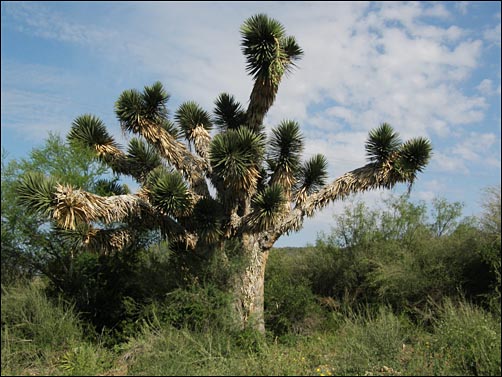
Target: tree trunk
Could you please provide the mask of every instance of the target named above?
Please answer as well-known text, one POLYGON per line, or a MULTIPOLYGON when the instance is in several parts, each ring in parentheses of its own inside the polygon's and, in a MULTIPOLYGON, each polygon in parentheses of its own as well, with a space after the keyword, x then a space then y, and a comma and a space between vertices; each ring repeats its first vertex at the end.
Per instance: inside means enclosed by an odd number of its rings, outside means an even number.
POLYGON ((250 327, 255 329, 265 334, 264 308, 264 288, 265 268, 269 253, 268 249, 262 250, 255 236, 253 235, 244 235, 242 238, 242 252, 245 259, 244 265, 234 276, 231 282, 232 285, 231 289, 234 296, 234 307, 236 319, 242 329, 250 327))

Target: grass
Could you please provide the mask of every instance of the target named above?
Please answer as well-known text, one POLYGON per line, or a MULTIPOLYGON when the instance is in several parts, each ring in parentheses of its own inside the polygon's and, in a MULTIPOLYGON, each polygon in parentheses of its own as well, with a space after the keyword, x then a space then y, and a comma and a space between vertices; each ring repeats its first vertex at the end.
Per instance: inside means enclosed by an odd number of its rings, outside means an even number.
POLYGON ((81 323, 71 307, 61 302, 51 303, 43 293, 43 285, 36 281, 28 285, 2 288, 2 375, 249 375, 315 375, 319 376, 342 375, 500 375, 500 320, 488 312, 465 301, 455 303, 448 299, 435 307, 434 321, 427 327, 410 320, 406 315, 395 315, 389 307, 381 306, 374 310, 367 308, 358 312, 331 313, 332 318, 326 322, 323 329, 305 335, 287 334, 279 338, 271 336, 263 339, 252 332, 242 333, 212 329, 201 331, 185 328, 177 329, 161 321, 144 323, 141 332, 112 351, 103 347, 97 342, 92 342, 85 336, 81 323))
POLYGON ((28 284, 20 284, 6 288, 2 286, 1 307, 2 326, 1 331, 1 351, 2 375, 94 375, 108 368, 110 358, 108 352, 100 346, 85 340, 85 335, 80 322, 72 307, 60 301, 56 303, 50 302, 43 292, 44 286, 40 279, 28 284))
POLYGON ((154 330, 145 330, 142 335, 130 341, 123 350, 123 355, 129 355, 129 375, 316 375, 320 376, 339 375, 500 375, 500 322, 482 310, 464 302, 456 306, 447 300, 439 309, 439 318, 430 332, 413 323, 403 316, 397 316, 388 308, 382 307, 375 313, 367 312, 346 317, 333 329, 306 336, 293 336, 288 343, 275 339, 266 339, 259 350, 246 350, 236 343, 235 338, 226 333, 196 333, 186 330, 177 330, 167 327, 154 330), (464 337, 467 330, 471 336, 464 337))
MULTIPOLYGON (((97 336, 91 338, 71 306, 61 301, 54 302, 45 297, 43 284, 39 279, 29 284, 2 287, 1 375, 259 375, 314 375, 319 376, 344 375, 501 375, 501 340, 500 317, 463 299, 455 301, 446 298, 439 304, 430 304, 428 312, 424 310, 423 321, 405 314, 397 314, 388 306, 360 306, 358 310, 347 310, 346 306, 317 308, 316 315, 323 311, 323 322, 305 332, 288 332, 275 337, 271 331, 264 338, 251 331, 241 332, 203 322, 204 326, 173 327, 169 321, 160 317, 144 322, 140 331, 127 341, 111 349, 103 347, 97 336)), ((192 317, 190 321, 196 321, 200 316, 192 317)))

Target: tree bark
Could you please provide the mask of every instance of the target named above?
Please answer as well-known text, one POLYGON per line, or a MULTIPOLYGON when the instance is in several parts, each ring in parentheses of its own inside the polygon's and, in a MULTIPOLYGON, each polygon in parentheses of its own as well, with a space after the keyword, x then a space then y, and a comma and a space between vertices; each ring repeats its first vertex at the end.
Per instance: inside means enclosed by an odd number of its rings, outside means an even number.
POLYGON ((266 263, 269 255, 269 249, 262 249, 255 235, 243 235, 242 240, 243 256, 245 259, 244 267, 235 274, 231 282, 232 286, 231 288, 234 296, 234 310, 237 322, 243 330, 250 327, 257 330, 261 333, 265 333, 264 306, 264 283, 266 263))

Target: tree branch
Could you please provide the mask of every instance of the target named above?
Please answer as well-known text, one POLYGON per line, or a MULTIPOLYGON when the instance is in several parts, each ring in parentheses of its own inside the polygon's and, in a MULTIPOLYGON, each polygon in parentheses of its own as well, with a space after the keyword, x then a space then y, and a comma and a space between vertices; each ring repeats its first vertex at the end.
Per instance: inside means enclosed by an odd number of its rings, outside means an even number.
POLYGON ((190 152, 186 146, 163 128, 153 122, 146 120, 141 121, 142 127, 138 127, 138 133, 142 135, 159 153, 163 157, 170 163, 188 179, 193 189, 197 194, 208 197, 209 192, 205 178, 206 172, 210 173, 211 169, 208 159, 197 156, 190 152))
POLYGON ((271 234, 276 239, 283 234, 293 230, 295 231, 301 228, 305 216, 311 217, 316 211, 324 207, 333 201, 343 199, 349 195, 355 193, 367 191, 373 189, 384 188, 391 189, 396 183, 405 182, 401 175, 394 170, 390 162, 383 163, 385 164, 371 163, 346 173, 318 191, 308 196, 285 216, 281 222, 274 228, 271 234))

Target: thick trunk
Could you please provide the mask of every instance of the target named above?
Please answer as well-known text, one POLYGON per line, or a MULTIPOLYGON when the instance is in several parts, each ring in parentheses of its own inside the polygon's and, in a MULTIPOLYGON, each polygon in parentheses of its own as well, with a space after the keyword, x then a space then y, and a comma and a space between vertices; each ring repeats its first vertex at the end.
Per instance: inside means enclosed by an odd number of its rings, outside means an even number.
POLYGON ((232 289, 234 296, 234 306, 236 319, 242 328, 252 327, 262 333, 265 333, 264 308, 264 286, 265 268, 269 253, 269 250, 262 250, 255 236, 251 235, 247 235, 242 238, 243 257, 245 258, 244 266, 234 276, 232 280, 232 289))

